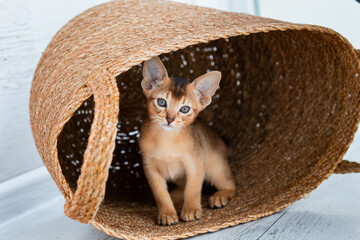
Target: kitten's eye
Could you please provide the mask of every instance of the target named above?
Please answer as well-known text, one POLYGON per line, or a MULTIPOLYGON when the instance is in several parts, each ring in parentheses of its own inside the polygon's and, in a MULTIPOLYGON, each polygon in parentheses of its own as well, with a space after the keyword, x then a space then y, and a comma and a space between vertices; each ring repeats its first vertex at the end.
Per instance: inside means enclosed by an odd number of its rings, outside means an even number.
POLYGON ((190 107, 186 106, 182 106, 184 107, 181 107, 180 112, 184 113, 188 113, 190 111, 190 107))
POLYGON ((157 100, 157 104, 161 107, 166 107, 166 100, 162 99, 163 98, 158 98, 157 100))

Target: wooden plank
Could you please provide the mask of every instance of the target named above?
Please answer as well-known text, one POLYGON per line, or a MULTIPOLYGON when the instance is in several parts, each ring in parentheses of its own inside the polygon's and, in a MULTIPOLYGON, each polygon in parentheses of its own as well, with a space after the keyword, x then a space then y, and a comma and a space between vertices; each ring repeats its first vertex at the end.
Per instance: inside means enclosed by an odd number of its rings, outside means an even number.
POLYGON ((220 0, 222 1, 216 0, 174 0, 172 1, 178 2, 195 5, 205 7, 213 8, 222 10, 227 11, 238 12, 242 12, 252 14, 254 14, 254 7, 253 0, 220 0))
POLYGON ((35 0, 2 0, 0 3, 0 111, 0 182, 42 165, 41 161, 34 144, 29 121, 29 114, 28 109, 31 83, 34 71, 42 52, 50 41, 54 34, 73 17, 90 7, 107 1, 105 0, 65 0, 61 1, 35 0))
MULTIPOLYGON (((303 199, 286 208, 283 214, 259 239, 297 239, 315 240, 360 239, 360 174, 347 174, 345 175, 332 175, 329 179, 325 181, 314 191, 303 199)), ((353 142, 343 158, 351 161, 360 162, 360 132, 358 129, 353 142)))
POLYGON ((360 239, 360 176, 357 174, 349 174, 347 175, 334 175, 318 187, 316 191, 312 192, 308 198, 300 200, 291 206, 285 209, 285 214, 264 233, 259 239, 297 239, 315 240, 360 239))
POLYGON ((89 225, 85 225, 65 217, 63 213, 63 206, 64 202, 61 196, 59 196, 36 211, 20 218, 10 224, 0 228, 0 235, 2 240, 25 239, 29 240, 50 239, 66 240, 73 239, 81 240, 82 239, 86 240, 97 239, 115 239, 96 229, 89 225))
POLYGON ((15 222, 25 216, 37 211, 39 209, 61 195, 55 184, 51 178, 45 167, 42 167, 5 182, 0 184, 0 228, 8 224, 15 222))
POLYGON ((0 184, 0 239, 4 240, 19 239, 112 239, 112 238, 88 225, 81 224, 66 217, 63 212, 64 200, 58 189, 45 168, 42 167, 0 184))
MULTIPOLYGON (((0 228, 0 234, 2 240, 25 239, 29 240, 48 239, 66 240, 70 239, 85 240, 97 240, 102 239, 111 240, 109 239, 115 240, 116 238, 111 237, 89 225, 85 225, 65 217, 63 213, 63 206, 64 202, 62 198, 58 197, 41 208, 37 209, 37 211, 23 217, 12 223, 0 228)), ((274 215, 271 217, 258 220, 261 222, 258 226, 257 221, 229 228, 212 233, 204 234, 194 237, 188 239, 196 240, 213 240, 236 239, 242 239, 249 240, 256 239, 257 236, 272 223, 272 219, 278 216, 274 215)))
MULTIPOLYGON (((267 217, 262 218, 258 220, 235 226, 226 228, 215 232, 196 236, 188 239, 199 240, 226 240, 224 239, 233 240, 239 240, 237 239, 246 240, 252 240, 256 239, 264 233, 282 216, 283 212, 280 212, 267 217)), ((226 208, 223 209, 226 211, 226 208)))
POLYGON ((34 145, 29 123, 28 102, 32 75, 36 64, 36 60, 34 42, 31 36, 31 26, 29 20, 29 12, 27 6, 27 2, 24 0, 13 1, 9 0, 3 0, 0 5, 0 107, 1 111, 0 118, 0 182, 13 176, 17 175, 35 167, 40 166, 41 163, 34 145))
MULTIPOLYGON (((44 167, 43 167, 0 184, 0 235, 2 240, 23 239, 31 240, 44 239, 57 239, 61 240, 76 239, 115 239, 97 230, 90 225, 81 224, 66 217, 63 212, 64 200, 59 191, 44 167), (21 225, 21 232, 19 230, 21 225)), ((268 229, 282 214, 274 214, 272 216, 255 221, 221 230, 216 232, 197 236, 192 238, 196 240, 207 239, 240 239, 255 239, 268 229)))
POLYGON ((270 1, 264 0, 255 0, 259 5, 259 10, 260 16, 282 20, 297 23, 305 23, 323 26, 331 28, 344 36, 358 49, 360 48, 360 37, 358 27, 354 27, 354 23, 360 22, 360 4, 355 0, 346 1, 330 0, 319 0, 315 1, 311 0, 303 0, 291 1, 291 5, 288 0, 274 0, 270 1))
MULTIPOLYGON (((360 194, 359 174, 349 174, 347 175, 333 175, 308 197, 298 202, 279 213, 251 222, 228 228, 216 232, 201 235, 191 238, 195 240, 210 239, 214 240, 227 239, 317 239, 359 239, 360 233, 360 205, 358 201, 360 194)), ((24 175, 0 184, 0 233, 1 239, 64 239, 114 239, 88 225, 84 225, 67 218, 63 212, 64 200, 44 167, 24 175), (21 225, 21 231, 18 230, 21 225)))

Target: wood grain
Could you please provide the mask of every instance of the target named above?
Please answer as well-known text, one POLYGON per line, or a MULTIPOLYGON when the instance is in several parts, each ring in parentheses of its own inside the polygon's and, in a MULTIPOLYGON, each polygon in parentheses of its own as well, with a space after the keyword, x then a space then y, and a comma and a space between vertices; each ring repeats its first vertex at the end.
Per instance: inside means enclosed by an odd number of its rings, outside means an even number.
POLYGON ((10 178, 40 165, 41 163, 34 145, 30 128, 29 121, 28 104, 30 84, 37 60, 35 52, 35 45, 32 36, 31 26, 29 20, 29 14, 26 0, 11 1, 5 0, 0 3, 0 97, 0 166, 0 181, 10 178))
POLYGON ((355 0, 346 1, 328 0, 320 0, 314 1, 310 0, 292 1, 290 5, 288 0, 274 0, 270 1, 264 0, 256 0, 259 4, 259 11, 261 16, 271 18, 297 23, 305 23, 328 27, 342 34, 346 38, 358 49, 360 48, 360 33, 359 28, 354 27, 353 23, 356 23, 360 21, 360 4, 355 0))
POLYGON ((41 56, 42 52, 50 41, 54 34, 74 16, 95 5, 105 2, 107 0, 81 0, 73 1, 69 0, 57 1, 35 0, 2 0, 0 3, 0 182, 40 166, 42 165, 40 158, 35 147, 29 122, 29 113, 28 108, 31 82, 35 69, 37 63, 41 56))
MULTIPOLYGON (((333 175, 318 188, 307 197, 288 207, 282 212, 254 221, 225 229, 212 233, 200 235, 189 239, 198 240, 205 240, 242 239, 246 240, 261 239, 312 239, 316 240, 349 239, 360 239, 360 206, 358 202, 360 195, 359 175, 354 174, 346 175, 333 175)), ((85 225, 67 218, 63 213, 64 200, 45 168, 42 167, 26 174, 0 184, 0 240, 23 239, 31 240, 48 239, 69 240, 67 239, 90 240, 100 239, 105 240, 115 240, 115 239, 97 230, 90 225, 85 225)))
POLYGON ((304 199, 285 209, 285 214, 274 224, 266 232, 260 239, 290 239, 302 240, 300 239, 315 240, 360 239, 360 206, 359 202, 360 196, 360 184, 359 176, 355 174, 350 174, 346 175, 333 175, 306 199, 304 199))

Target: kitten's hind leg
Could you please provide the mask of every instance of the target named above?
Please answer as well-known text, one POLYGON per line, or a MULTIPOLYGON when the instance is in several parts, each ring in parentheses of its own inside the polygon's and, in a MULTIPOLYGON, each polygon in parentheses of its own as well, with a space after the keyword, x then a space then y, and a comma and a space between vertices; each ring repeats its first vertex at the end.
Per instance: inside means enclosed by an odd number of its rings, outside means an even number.
POLYGON ((225 189, 218 191, 209 198, 209 204, 211 208, 221 208, 227 205, 230 199, 234 196, 235 190, 225 189))
POLYGON ((230 200, 235 194, 235 183, 233 179, 229 164, 228 165, 227 159, 221 159, 222 161, 218 159, 211 164, 211 168, 208 168, 207 175, 207 180, 215 186, 218 191, 209 198, 209 204, 211 208, 220 208, 226 206, 230 200))

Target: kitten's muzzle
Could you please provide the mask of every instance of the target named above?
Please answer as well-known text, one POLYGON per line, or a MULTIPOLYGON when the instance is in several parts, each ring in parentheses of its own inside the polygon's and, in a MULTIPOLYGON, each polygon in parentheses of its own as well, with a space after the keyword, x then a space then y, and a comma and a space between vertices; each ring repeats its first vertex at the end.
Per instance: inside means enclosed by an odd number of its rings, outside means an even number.
POLYGON ((170 117, 166 117, 166 119, 169 125, 174 121, 174 118, 170 117))

